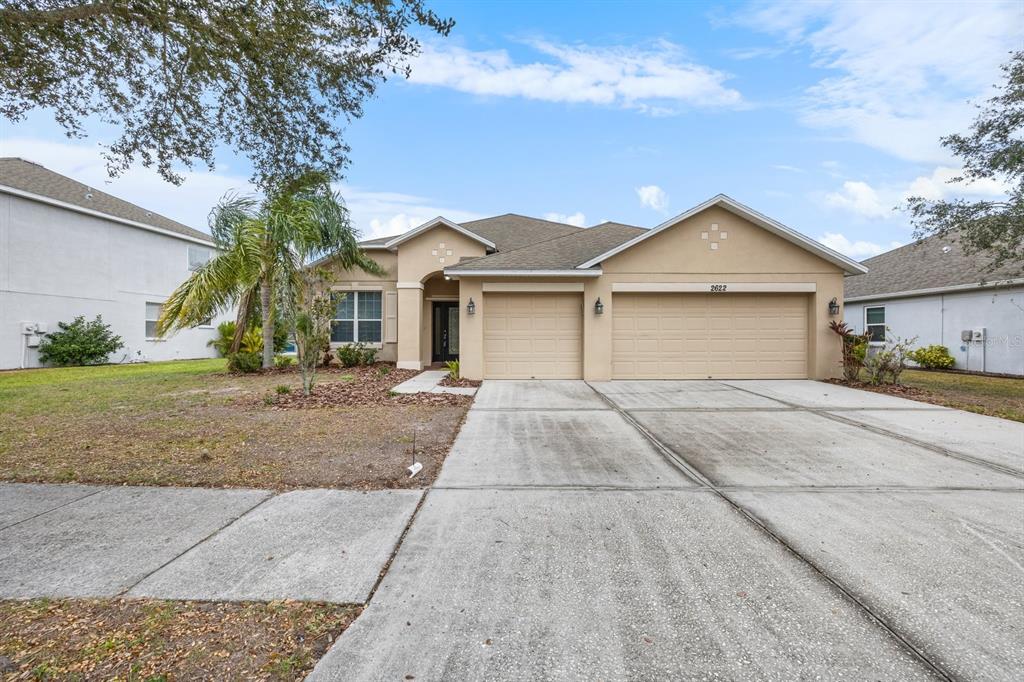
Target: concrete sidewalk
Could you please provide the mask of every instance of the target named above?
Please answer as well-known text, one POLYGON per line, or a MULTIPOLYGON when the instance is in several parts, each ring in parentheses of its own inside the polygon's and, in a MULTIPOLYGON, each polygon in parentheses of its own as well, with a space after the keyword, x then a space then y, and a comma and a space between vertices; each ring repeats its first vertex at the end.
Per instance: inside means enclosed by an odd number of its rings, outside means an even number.
POLYGON ((241 490, 29 484, 0 484, 0 598, 141 596, 182 599, 225 600, 261 600, 292 599, 350 603, 365 603, 418 503, 422 490, 371 491, 304 490, 278 494, 263 490, 241 490))

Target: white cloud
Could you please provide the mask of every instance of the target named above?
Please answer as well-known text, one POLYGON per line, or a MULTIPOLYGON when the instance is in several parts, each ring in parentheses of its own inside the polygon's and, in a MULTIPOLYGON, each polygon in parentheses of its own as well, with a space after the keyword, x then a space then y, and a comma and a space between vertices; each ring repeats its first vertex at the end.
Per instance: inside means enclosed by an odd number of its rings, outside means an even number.
POLYGON ((929 200, 945 199, 954 197, 977 198, 1006 196, 1010 188, 1009 184, 996 179, 984 179, 971 183, 960 183, 950 184, 950 180, 960 176, 962 171, 953 167, 939 166, 929 175, 919 176, 907 184, 892 184, 875 187, 863 181, 845 181, 839 191, 826 193, 823 198, 826 206, 842 209, 868 219, 877 219, 900 216, 894 209, 912 196, 919 196, 929 200))
POLYGON ((857 181, 845 181, 840 191, 827 193, 824 198, 826 205, 843 209, 868 218, 880 218, 888 216, 891 212, 893 203, 885 204, 877 191, 865 182, 857 181))
MULTIPOLYGON (((228 192, 253 193, 255 189, 247 179, 225 173, 184 172, 185 182, 180 186, 175 186, 163 180, 153 171, 140 167, 134 168, 117 179, 109 178, 98 146, 80 143, 54 142, 34 138, 21 137, 3 139, 3 155, 17 156, 40 163, 47 168, 200 230, 208 232, 207 217, 211 208, 228 192)), ((334 188, 340 192, 349 210, 353 224, 364 238, 368 238, 398 234, 439 215, 458 222, 485 217, 473 212, 444 206, 427 198, 394 192, 371 191, 339 183, 334 188)))
POLYGON ((535 40, 528 44, 548 60, 518 63, 505 50, 475 51, 447 44, 427 44, 412 64, 410 82, 451 88, 463 92, 484 96, 521 97, 534 100, 617 106, 636 109, 652 115, 670 115, 680 107, 737 107, 743 104, 742 95, 736 90, 725 86, 727 74, 690 61, 681 47, 666 41, 659 41, 649 47, 593 47, 581 44, 565 45, 535 40))
POLYGON ((789 165, 783 164, 776 164, 771 167, 777 170, 794 173, 805 173, 804 169, 797 167, 789 165))
POLYGON ((996 197, 1005 196, 1010 190, 1009 184, 992 178, 984 178, 970 183, 962 182, 950 184, 951 180, 962 176, 962 171, 955 168, 941 166, 936 168, 930 176, 920 176, 913 181, 905 193, 905 197, 918 196, 928 200, 936 200, 953 196, 996 197))
POLYGON ((555 222, 562 223, 579 227, 584 227, 586 224, 586 217, 582 212, 578 212, 571 214, 565 214, 554 212, 544 213, 544 219, 555 222))
POLYGON ((888 246, 866 241, 851 241, 844 235, 840 233, 827 233, 817 239, 820 243, 851 258, 858 260, 871 257, 903 245, 900 241, 890 241, 888 246))
POLYGON ((975 112, 966 99, 989 97, 991 85, 1004 79, 998 65, 1008 60, 1008 52, 1019 48, 1021 20, 1020 5, 1015 2, 852 3, 829 0, 820 2, 790 3, 755 2, 738 20, 751 28, 776 34, 792 47, 806 47, 816 58, 815 66, 834 72, 809 89, 801 110, 802 121, 814 127, 839 130, 852 139, 907 160, 936 163, 948 162, 949 154, 940 147, 938 137, 965 129, 975 112))
POLYGON ((641 204, 659 212, 665 212, 669 203, 668 195, 661 188, 656 185, 649 185, 636 188, 636 192, 641 204))

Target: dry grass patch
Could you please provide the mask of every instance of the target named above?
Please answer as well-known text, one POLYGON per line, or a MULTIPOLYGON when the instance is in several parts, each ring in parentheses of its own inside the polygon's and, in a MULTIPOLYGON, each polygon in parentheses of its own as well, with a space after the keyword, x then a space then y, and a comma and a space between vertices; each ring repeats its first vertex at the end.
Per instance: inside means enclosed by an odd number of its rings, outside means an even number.
POLYGON ((301 680, 359 612, 360 606, 291 602, 251 603, 219 603, 157 600, 85 599, 41 600, 0 602, 0 662, 7 679, 62 680, 231 680, 301 680))
POLYGON ((383 374, 378 368, 332 369, 324 373, 315 394, 332 394, 338 384, 347 403, 317 402, 318 409, 283 409, 302 389, 295 371, 235 376, 225 372, 223 359, 134 365, 0 373, 0 399, 6 415, 0 426, 0 476, 6 480, 119 484, 258 487, 280 489, 303 487, 379 488, 425 486, 433 480, 458 430, 471 399, 449 395, 439 404, 389 396, 390 388, 405 378, 398 370, 383 374), (411 481, 407 476, 413 439, 424 471, 411 481), (361 385, 362 373, 373 377, 371 389, 361 385), (363 405, 351 396, 369 394, 363 405))

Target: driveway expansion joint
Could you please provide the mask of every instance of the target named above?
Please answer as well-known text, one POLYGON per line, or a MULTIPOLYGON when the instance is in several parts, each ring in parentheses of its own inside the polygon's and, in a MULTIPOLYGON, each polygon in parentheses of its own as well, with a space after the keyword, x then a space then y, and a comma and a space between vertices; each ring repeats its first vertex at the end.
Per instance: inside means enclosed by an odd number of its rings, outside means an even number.
MULTIPOLYGON (((677 466, 719 497, 731 507, 808 567, 860 609, 874 622, 885 631, 932 672, 942 679, 953 682, 953 678, 939 665, 930 659, 923 651, 880 615, 860 597, 847 588, 814 561, 803 554, 776 532, 765 522, 732 498, 722 489, 693 467, 682 457, 670 447, 666 445, 614 401, 595 388, 588 382, 583 382, 644 436, 656 449, 674 462, 677 466)), ((732 387, 750 394, 765 397, 746 389, 732 387)), ((777 400, 782 404, 792 407, 799 407, 787 401, 777 400)))

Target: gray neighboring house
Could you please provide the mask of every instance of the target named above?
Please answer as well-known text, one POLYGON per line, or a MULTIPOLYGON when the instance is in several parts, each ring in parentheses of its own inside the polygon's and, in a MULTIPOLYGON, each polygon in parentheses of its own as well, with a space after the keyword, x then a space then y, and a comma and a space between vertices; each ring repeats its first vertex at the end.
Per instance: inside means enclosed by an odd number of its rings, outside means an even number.
POLYGON ((223 318, 211 319, 208 324, 158 340, 152 335, 161 304, 197 265, 204 263, 216 252, 210 236, 52 171, 36 163, 17 158, 0 158, 0 369, 39 366, 38 345, 44 334, 57 330, 57 323, 84 314, 89 320, 100 314, 126 346, 108 359, 112 362, 165 360, 216 356, 206 342, 216 337, 216 325, 223 318))
POLYGON ((989 270, 990 259, 983 255, 966 255, 960 245, 949 238, 930 237, 863 261, 869 273, 845 278, 845 319, 859 332, 866 329, 871 332, 875 343, 882 341, 887 326, 890 334, 903 338, 918 337, 916 346, 945 345, 956 360, 956 369, 1024 376, 1024 277, 1019 268, 1008 266, 995 270, 989 270))

